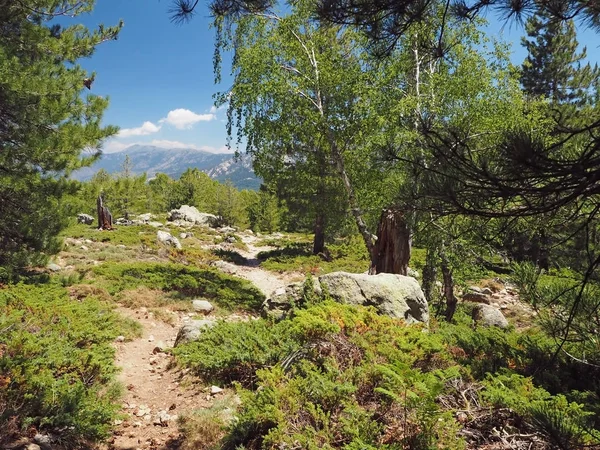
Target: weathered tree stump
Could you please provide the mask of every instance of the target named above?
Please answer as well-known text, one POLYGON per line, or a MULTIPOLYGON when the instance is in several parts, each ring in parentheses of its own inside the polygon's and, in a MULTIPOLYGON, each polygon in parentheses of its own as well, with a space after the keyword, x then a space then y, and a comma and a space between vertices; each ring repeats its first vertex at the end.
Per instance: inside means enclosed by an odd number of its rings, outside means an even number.
POLYGON ((371 267, 369 271, 370 274, 386 273, 391 273, 403 275, 407 275, 409 262, 411 254, 411 244, 412 238, 410 230, 407 224, 404 211, 389 208, 382 211, 378 227, 377 237, 371 258, 371 267))
POLYGON ((102 195, 99 195, 97 199, 97 210, 98 218, 99 230, 113 230, 113 219, 112 215, 107 207, 103 205, 102 195))

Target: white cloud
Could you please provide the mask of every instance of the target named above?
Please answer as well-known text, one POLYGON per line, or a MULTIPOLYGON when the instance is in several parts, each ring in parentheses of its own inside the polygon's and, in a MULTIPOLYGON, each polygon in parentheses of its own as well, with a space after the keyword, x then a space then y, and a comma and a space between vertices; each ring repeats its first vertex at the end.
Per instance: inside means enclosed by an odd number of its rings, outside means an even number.
POLYGON ((216 117, 214 113, 202 114, 197 114, 189 110, 181 108, 179 108, 169 112, 166 118, 161 119, 159 122, 165 122, 174 126, 178 129, 182 130, 191 128, 192 125, 198 122, 205 121, 210 121, 215 119, 216 117))
POLYGON ((225 103, 218 107, 214 106, 215 105, 211 106, 211 107, 209 111, 211 114, 215 114, 220 111, 222 111, 228 108, 229 104, 227 101, 226 103, 225 103))
POLYGON ((158 132, 161 127, 156 125, 149 121, 145 121, 140 127, 134 128, 130 128, 119 130, 118 137, 124 138, 134 136, 138 136, 147 135, 158 132))

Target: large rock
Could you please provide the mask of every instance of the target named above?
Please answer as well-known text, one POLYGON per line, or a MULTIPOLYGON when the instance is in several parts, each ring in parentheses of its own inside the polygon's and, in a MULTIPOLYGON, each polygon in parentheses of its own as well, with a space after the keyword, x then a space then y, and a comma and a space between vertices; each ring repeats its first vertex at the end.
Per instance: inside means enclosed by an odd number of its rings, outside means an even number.
POLYGON ((192 306, 195 312, 200 312, 206 314, 208 314, 214 310, 214 306, 207 300, 203 299, 196 299, 192 301, 192 306))
POLYGON ((210 227, 214 227, 218 226, 219 218, 215 215, 199 212, 197 208, 193 206, 183 205, 178 209, 174 209, 169 212, 167 217, 169 221, 181 221, 199 225, 205 225, 210 227))
POLYGON ((165 231, 159 230, 157 233, 157 237, 158 241, 166 245, 169 245, 176 248, 176 249, 180 249, 182 248, 181 244, 177 238, 173 236, 169 233, 165 231))
POLYGON ((483 326, 496 326, 500 328, 507 328, 509 324, 507 320, 504 316, 500 310, 492 306, 484 304, 477 304, 473 310, 472 315, 473 318, 476 323, 483 326))
MULTIPOLYGON (((300 306, 303 302, 305 283, 301 282, 297 282, 286 286, 276 289, 271 295, 263 304, 262 308, 263 316, 269 317, 278 320, 285 318, 288 312, 295 306, 300 306)), ((314 284, 318 287, 318 282, 314 284)))
POLYGON ((339 302, 353 305, 374 306, 379 313, 391 317, 404 319, 408 323, 420 322, 429 323, 429 313, 428 304, 421 288, 414 278, 400 275, 383 273, 377 275, 357 274, 342 272, 335 272, 319 277, 319 282, 322 290, 327 292, 333 299, 339 302))
POLYGON ((176 347, 181 344, 191 342, 197 340, 203 330, 213 327, 217 322, 210 320, 195 320, 181 327, 177 335, 174 345, 176 347))
POLYGON ((93 223, 94 219, 95 218, 90 215, 81 213, 79 215, 78 213, 77 219, 78 223, 82 223, 87 225, 91 225, 93 223))
MULTIPOLYGON (((340 303, 368 306, 373 306, 381 314, 403 319, 408 323, 422 322, 427 324, 429 320, 429 311, 426 299, 417 281, 410 277, 392 274, 367 275, 342 272, 335 272, 320 277, 314 281, 313 292, 319 296, 324 291, 334 300, 340 303)), ((305 290, 305 283, 295 283, 275 290, 263 305, 263 314, 278 319, 284 317, 291 308, 302 303, 305 290)))

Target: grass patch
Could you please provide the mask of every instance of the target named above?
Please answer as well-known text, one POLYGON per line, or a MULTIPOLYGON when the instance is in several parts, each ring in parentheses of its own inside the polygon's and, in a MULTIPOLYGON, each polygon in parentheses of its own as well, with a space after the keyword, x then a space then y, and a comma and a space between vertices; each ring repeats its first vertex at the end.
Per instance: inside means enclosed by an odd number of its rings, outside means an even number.
POLYGON ((68 294, 67 289, 52 284, 40 286, 17 285, 0 290, 0 427, 3 438, 10 439, 12 433, 27 432, 27 430, 50 431, 60 430, 59 437, 74 448, 85 441, 97 441, 106 437, 117 414, 119 390, 115 382, 114 350, 110 344, 118 335, 133 336, 140 333, 135 323, 121 318, 92 294, 80 302, 68 294))
POLYGON ((75 224, 64 230, 61 234, 62 237, 70 237, 76 239, 88 239, 94 242, 103 242, 118 245, 135 246, 144 245, 154 247, 158 246, 156 238, 157 229, 148 225, 117 226, 113 231, 102 231, 93 226, 82 224, 75 224))
POLYGON ((312 255, 312 244, 306 243, 289 243, 281 249, 260 252, 257 257, 261 261, 261 267, 276 272, 284 272, 297 271, 319 275, 337 271, 361 273, 369 269, 370 260, 363 242, 357 237, 352 237, 327 246, 326 255, 312 255))
POLYGON ((110 293, 114 295, 129 289, 134 289, 142 286, 167 292, 174 291, 185 297, 203 297, 212 301, 220 307, 231 310, 248 310, 255 311, 259 309, 265 299, 264 295, 251 283, 236 277, 224 274, 214 269, 198 268, 174 264, 144 263, 131 263, 127 264, 106 264, 93 268, 94 273, 101 278, 98 283, 110 293))

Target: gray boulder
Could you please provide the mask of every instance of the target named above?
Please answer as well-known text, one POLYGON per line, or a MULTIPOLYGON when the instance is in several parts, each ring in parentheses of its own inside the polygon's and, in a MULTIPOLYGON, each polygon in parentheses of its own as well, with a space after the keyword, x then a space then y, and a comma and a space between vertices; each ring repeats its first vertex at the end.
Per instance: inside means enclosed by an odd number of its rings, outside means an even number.
MULTIPOLYGON (((372 275, 341 272, 334 272, 320 277, 314 281, 314 294, 321 295, 324 291, 334 300, 340 303, 356 305, 373 306, 380 314, 402 319, 409 323, 421 322, 428 323, 429 319, 429 311, 426 299, 418 283, 414 278, 393 274, 384 274, 372 275)), ((302 303, 305 288, 303 283, 295 283, 282 288, 275 290, 263 305, 263 314, 277 319, 283 318, 292 307, 302 303)))
POLYGON ((93 223, 94 219, 94 217, 90 215, 81 213, 77 215, 77 219, 78 223, 82 223, 87 225, 91 225, 93 223))
POLYGON ((153 214, 149 213, 145 213, 137 216, 137 220, 142 223, 147 223, 151 221, 155 216, 153 214))
POLYGON ((488 304, 488 306, 491 302, 489 296, 481 291, 474 291, 472 290, 468 292, 464 294, 463 293, 462 300, 465 302, 472 302, 477 303, 488 304))
POLYGON ((214 326, 217 322, 210 320, 194 320, 189 323, 182 326, 179 331, 175 339, 174 348, 181 344, 191 342, 197 340, 201 333, 205 330, 214 326))
MULTIPOLYGON (((305 282, 297 282, 286 286, 276 289, 266 301, 262 304, 262 316, 269 317, 278 320, 284 319, 292 307, 302 305, 305 282)), ((316 287, 319 283, 315 283, 316 287)))
POLYGON ((384 273, 376 275, 358 274, 342 272, 335 272, 319 277, 319 282, 322 289, 338 302, 355 305, 374 306, 380 314, 403 319, 408 323, 420 322, 429 323, 429 307, 422 290, 417 281, 411 277, 384 273))
POLYGON ((148 222, 147 221, 147 226, 148 225, 154 228, 160 228, 164 226, 164 224, 160 222, 152 221, 148 222))
POLYGON ((204 299, 196 299, 192 301, 192 306, 195 312, 202 312, 200 313, 208 314, 213 311, 214 307, 210 302, 204 299))
POLYGON ((178 209, 174 209, 169 212, 167 218, 170 221, 181 221, 199 225, 203 225, 211 227, 216 227, 219 221, 218 217, 214 215, 200 212, 195 206, 183 205, 178 209))
POLYGON ((500 310, 492 306, 484 304, 479 304, 474 307, 472 314, 472 317, 476 324, 484 326, 496 326, 503 329, 508 327, 509 323, 500 310))
POLYGON ((162 244, 169 245, 176 248, 176 249, 180 249, 182 248, 181 244, 177 238, 173 236, 169 233, 165 231, 159 230, 157 233, 157 237, 158 241, 162 243, 162 244))

